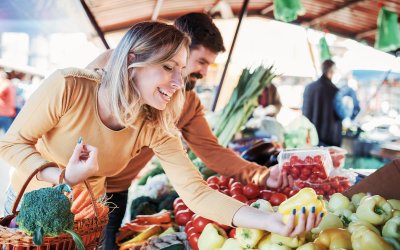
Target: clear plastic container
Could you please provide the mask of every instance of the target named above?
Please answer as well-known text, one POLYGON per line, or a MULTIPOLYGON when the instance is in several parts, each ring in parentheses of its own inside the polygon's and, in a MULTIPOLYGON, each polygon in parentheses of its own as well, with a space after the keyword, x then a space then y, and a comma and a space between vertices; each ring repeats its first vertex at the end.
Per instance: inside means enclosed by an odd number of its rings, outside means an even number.
POLYGON ((338 169, 336 168, 341 168, 343 167, 345 163, 345 159, 347 152, 348 151, 344 149, 339 147, 333 146, 325 148, 329 151, 332 161, 333 168, 338 169))
POLYGON ((334 176, 332 177, 328 177, 328 178, 324 180, 310 181, 306 181, 298 180, 294 182, 294 186, 293 189, 295 190, 299 190, 306 187, 309 187, 314 189, 318 195, 323 195, 325 199, 329 199, 329 196, 335 193, 341 193, 345 191, 352 185, 350 180, 348 177, 342 176, 334 176))
POLYGON ((281 171, 286 171, 295 180, 299 179, 303 181, 309 180, 314 182, 318 180, 323 180, 327 179, 329 175, 333 168, 331 158, 327 149, 319 148, 312 148, 308 149, 288 149, 281 152, 278 156, 278 161, 281 171))

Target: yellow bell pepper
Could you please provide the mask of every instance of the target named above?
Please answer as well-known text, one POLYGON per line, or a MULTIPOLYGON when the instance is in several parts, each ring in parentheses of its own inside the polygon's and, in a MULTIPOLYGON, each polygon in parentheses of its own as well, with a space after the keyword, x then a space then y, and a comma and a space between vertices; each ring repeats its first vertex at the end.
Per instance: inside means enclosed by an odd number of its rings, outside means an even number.
POLYGON ((321 212, 326 213, 326 211, 322 196, 318 196, 312 188, 302 188, 298 193, 282 203, 281 204, 278 209, 278 212, 283 215, 283 220, 286 224, 291 214, 295 210, 297 214, 295 218, 295 225, 297 225, 298 219, 303 207, 305 207, 307 217, 313 206, 315 209, 315 213, 318 214, 321 212))
POLYGON ((224 243, 227 238, 226 234, 223 229, 220 228, 212 223, 208 223, 205 227, 200 236, 198 240, 198 244, 199 250, 214 250, 219 248, 223 246, 224 243))
POLYGON ((256 229, 242 228, 237 228, 236 230, 236 234, 235 236, 238 241, 243 248, 248 248, 246 249, 253 248, 254 248, 263 236, 264 235, 264 231, 256 229))
POLYGON ((393 210, 393 216, 391 217, 400 217, 400 210, 393 210))
POLYGON ((331 196, 328 204, 328 210, 333 213, 338 210, 341 209, 348 209, 350 205, 351 204, 349 199, 347 197, 340 193, 336 193, 331 196))
POLYGON ((295 248, 300 246, 304 244, 305 242, 305 235, 301 235, 294 237, 287 237, 279 235, 280 234, 271 233, 271 242, 273 243, 280 244, 280 243, 291 248, 295 248))
POLYGON ((221 250, 243 250, 243 249, 240 244, 236 239, 230 238, 226 240, 223 245, 220 249, 221 250))
POLYGON ((384 239, 374 232, 365 227, 353 233, 351 237, 352 246, 353 250, 394 250, 394 247, 385 241, 384 239))
POLYGON ((277 243, 273 243, 271 240, 271 234, 268 235, 262 238, 257 247, 258 250, 290 250, 292 249, 287 246, 282 244, 277 243))
POLYGON ((343 229, 335 228, 330 228, 332 229, 327 229, 322 231, 314 242, 317 245, 322 248, 325 248, 331 250, 347 249, 351 249, 352 248, 351 235, 347 230, 343 229))
POLYGON ((322 219, 318 226, 317 227, 312 229, 311 232, 314 234, 318 234, 323 230, 330 228, 343 228, 344 225, 343 224, 341 220, 338 216, 331 213, 327 213, 322 219))
POLYGON ((378 195, 373 196, 369 197, 362 200, 356 212, 358 218, 374 225, 382 225, 392 217, 392 208, 390 204, 382 197, 378 195))
POLYGON ((358 231, 363 230, 363 228, 365 228, 371 230, 379 235, 380 235, 380 232, 376 227, 369 223, 368 222, 359 220, 360 221, 351 222, 348 227, 348 231, 352 234, 358 231))
POLYGON ((298 250, 324 250, 327 248, 322 248, 314 243, 313 242, 309 242, 295 249, 298 250))
POLYGON ((354 208, 358 208, 358 207, 362 199, 367 196, 365 193, 357 193, 359 194, 354 194, 351 199, 352 204, 356 207, 354 208))

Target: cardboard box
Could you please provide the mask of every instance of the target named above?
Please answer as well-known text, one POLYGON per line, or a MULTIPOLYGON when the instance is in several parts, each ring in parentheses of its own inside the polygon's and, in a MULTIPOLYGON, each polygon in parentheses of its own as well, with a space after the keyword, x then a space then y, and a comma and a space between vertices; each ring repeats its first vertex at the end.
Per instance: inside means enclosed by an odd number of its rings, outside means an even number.
POLYGON ((343 194, 350 198, 354 194, 362 192, 366 193, 368 192, 374 195, 380 195, 386 199, 400 199, 400 159, 395 159, 361 181, 344 192, 343 194))

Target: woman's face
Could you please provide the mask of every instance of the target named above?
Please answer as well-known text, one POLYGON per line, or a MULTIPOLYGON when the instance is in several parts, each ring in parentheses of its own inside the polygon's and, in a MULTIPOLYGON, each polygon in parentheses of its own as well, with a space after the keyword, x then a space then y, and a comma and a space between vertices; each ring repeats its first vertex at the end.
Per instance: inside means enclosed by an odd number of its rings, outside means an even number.
POLYGON ((169 102, 173 97, 184 85, 182 74, 182 71, 186 66, 187 51, 183 47, 172 59, 161 64, 144 67, 135 69, 134 77, 134 81, 136 84, 144 103, 159 110, 164 110, 169 102))

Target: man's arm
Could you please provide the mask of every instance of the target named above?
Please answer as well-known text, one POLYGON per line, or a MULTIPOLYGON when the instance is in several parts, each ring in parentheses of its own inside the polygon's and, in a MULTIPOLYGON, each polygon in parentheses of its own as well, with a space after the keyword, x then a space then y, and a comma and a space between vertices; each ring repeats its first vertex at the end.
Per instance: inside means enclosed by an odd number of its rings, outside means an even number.
POLYGON ((196 155, 204 162, 206 166, 222 175, 233 177, 245 183, 253 182, 259 185, 265 185, 269 174, 268 168, 247 161, 241 158, 231 150, 221 146, 209 127, 207 122, 204 116, 203 107, 198 98, 194 92, 189 92, 186 94, 190 95, 186 100, 185 109, 183 111, 180 121, 185 123, 182 127, 182 123, 177 125, 182 128, 182 135, 196 155), (188 120, 184 119, 186 115, 194 115, 188 120))

